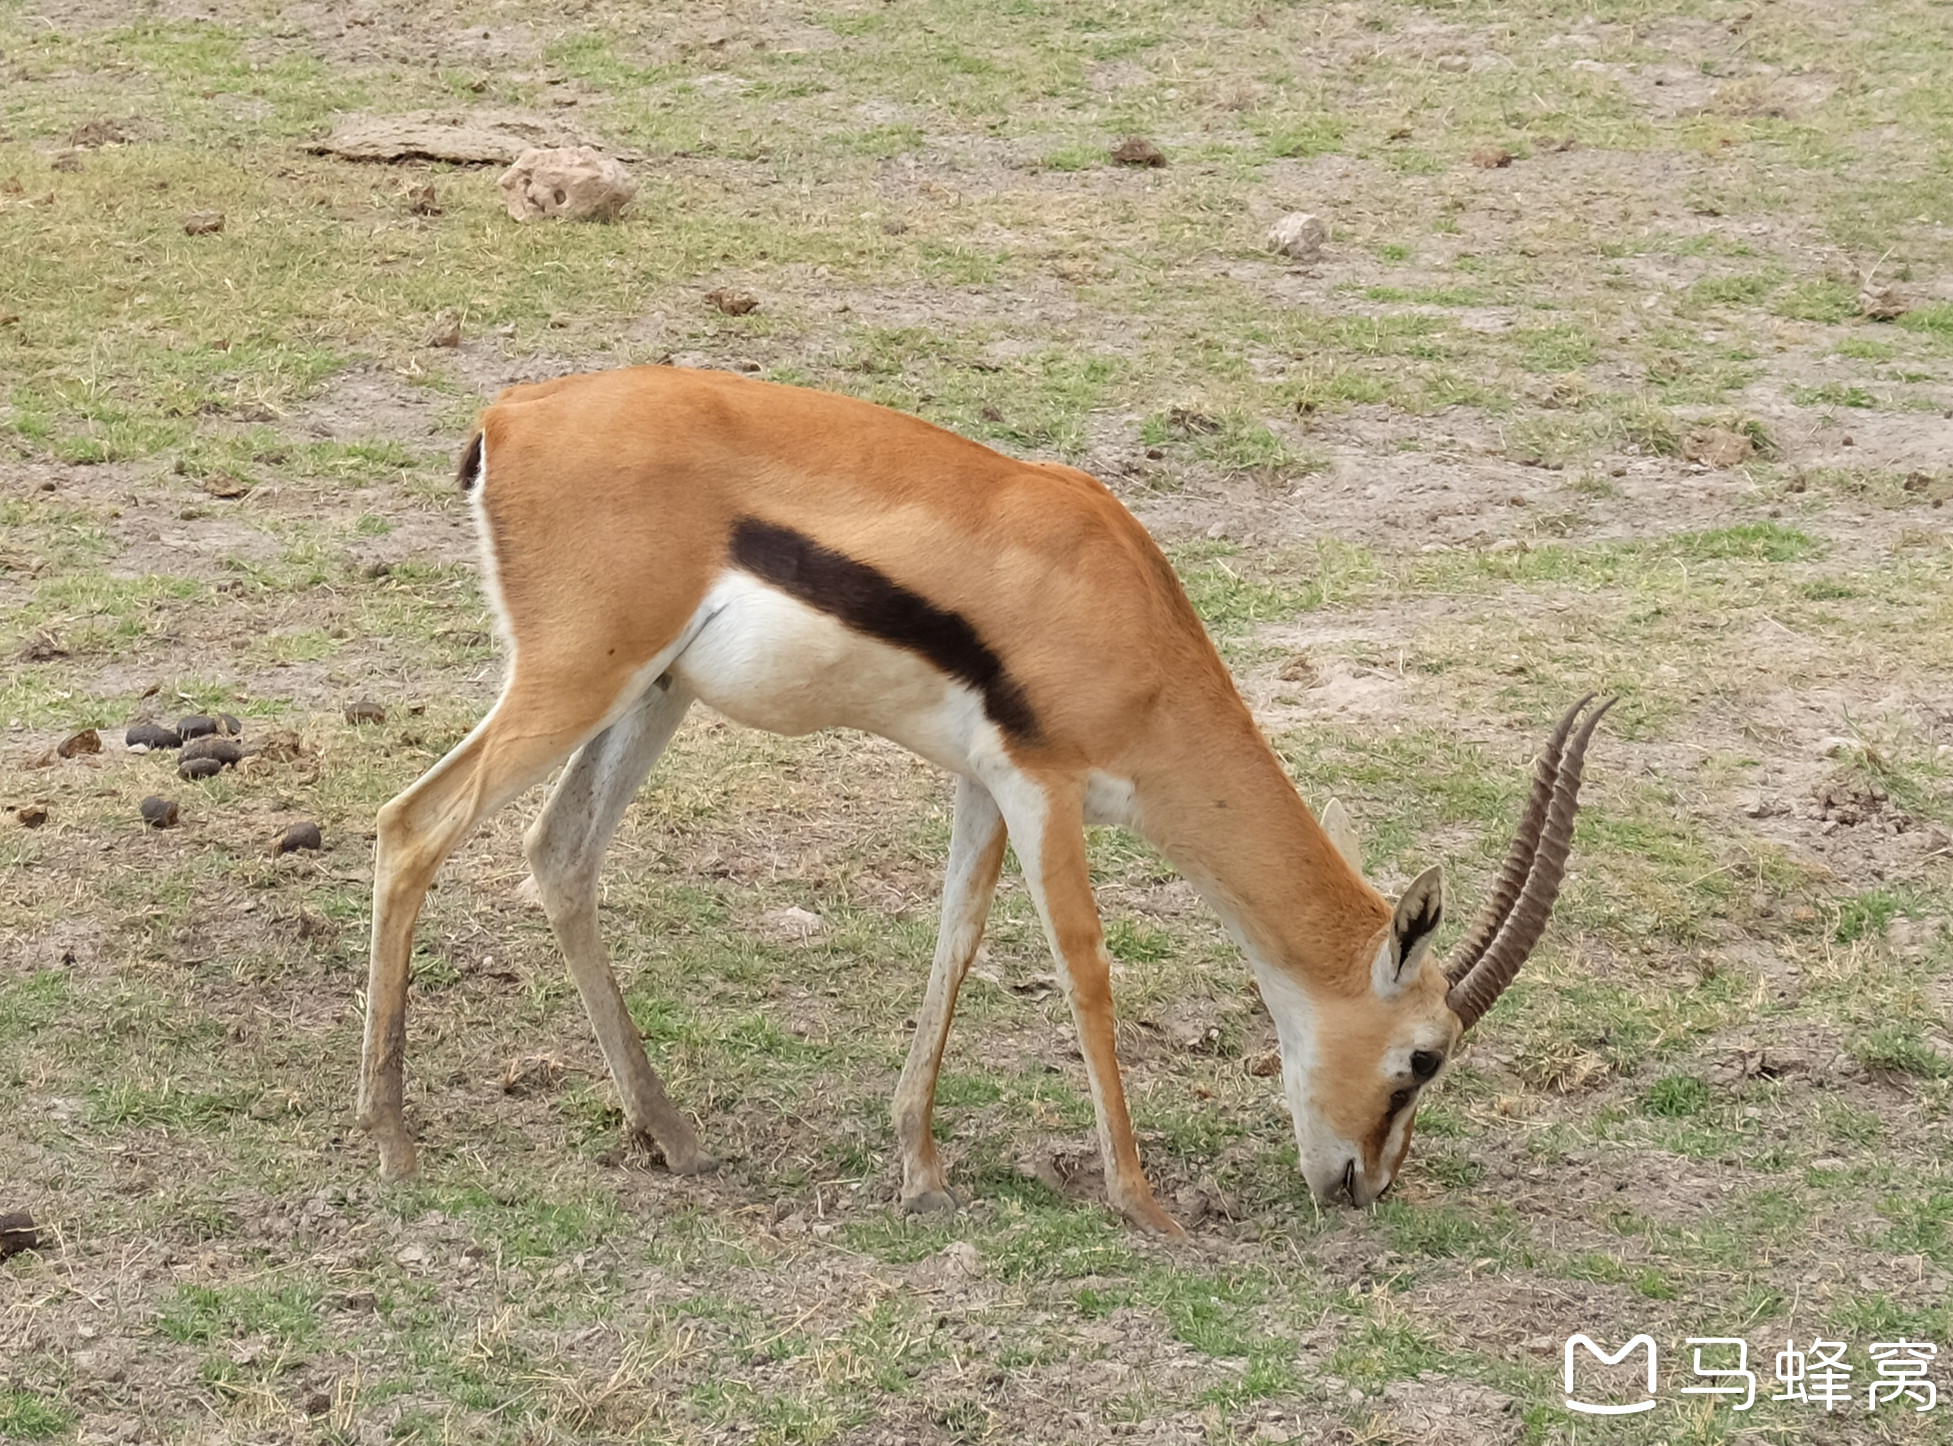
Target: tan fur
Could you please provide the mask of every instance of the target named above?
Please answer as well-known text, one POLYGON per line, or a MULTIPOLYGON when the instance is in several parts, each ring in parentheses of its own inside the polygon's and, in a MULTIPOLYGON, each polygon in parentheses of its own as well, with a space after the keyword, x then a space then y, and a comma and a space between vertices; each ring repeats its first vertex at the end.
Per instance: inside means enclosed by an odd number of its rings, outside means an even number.
MULTIPOLYGON (((1376 1133, 1378 1060, 1409 1019, 1423 1019, 1444 986, 1433 965, 1390 1007, 1370 991, 1371 961, 1392 913, 1320 829, 1260 733, 1165 558, 1142 527, 1101 483, 1072 468, 1014 460, 928 424, 860 401, 708 372, 658 367, 574 377, 507 390, 482 417, 486 463, 481 506, 514 662, 503 698, 473 736, 379 815, 372 977, 360 1119, 377 1136, 388 1175, 411 1172, 415 1153, 401 1110, 407 961, 418 905, 441 859, 479 820, 625 717, 725 567, 732 527, 744 516, 790 528, 869 566, 967 620, 1020 684, 1042 731, 1035 744, 1010 743, 1011 762, 1044 796, 1037 886, 1079 1024, 1115 1204, 1147 1227, 1175 1230, 1145 1184, 1119 1078, 1107 957, 1087 875, 1082 827, 1084 789, 1094 773, 1131 781, 1139 826, 1235 922, 1255 953, 1295 980, 1326 1013, 1324 1081, 1350 1085, 1323 1102, 1358 1140, 1376 1133)), ((597 977, 607 968, 577 873, 564 864, 552 914, 619 1080, 629 1121, 682 1170, 706 1164, 689 1123, 663 1096, 620 1003, 597 977)), ((972 839, 977 874, 955 920, 968 948, 945 949, 897 1110, 908 1198, 944 1193, 926 1121, 956 985, 973 950, 1003 844, 993 820, 972 839)), ((572 823, 556 803, 531 839, 532 855, 572 823)), ((662 735, 628 762, 648 768, 662 735)))

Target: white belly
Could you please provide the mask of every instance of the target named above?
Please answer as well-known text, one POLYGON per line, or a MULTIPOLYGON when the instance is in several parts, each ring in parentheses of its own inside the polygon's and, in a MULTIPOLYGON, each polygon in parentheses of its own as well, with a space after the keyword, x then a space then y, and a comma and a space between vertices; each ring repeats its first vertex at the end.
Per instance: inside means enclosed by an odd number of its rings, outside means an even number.
POLYGON ((1000 733, 985 714, 980 693, 946 676, 918 654, 855 632, 822 612, 742 571, 727 571, 713 587, 693 620, 694 637, 668 669, 673 678, 711 707, 740 724, 791 736, 838 726, 882 735, 950 771, 969 772, 1003 755, 1000 733))

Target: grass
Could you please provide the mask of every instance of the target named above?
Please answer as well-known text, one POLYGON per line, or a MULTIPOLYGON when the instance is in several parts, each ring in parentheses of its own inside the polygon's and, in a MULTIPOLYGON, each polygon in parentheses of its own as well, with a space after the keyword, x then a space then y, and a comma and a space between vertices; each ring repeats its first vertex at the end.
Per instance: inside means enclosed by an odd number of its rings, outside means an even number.
MULTIPOLYGON (((1826 10, 1456 5, 1035 7, 1007 1, 716 13, 519 5, 480 15, 299 18, 44 17, 0 0, 0 649, 0 1083, 8 1184, 50 1243, 0 1265, 0 1439, 652 1441, 1076 1440, 1157 1426, 1206 1440, 1416 1438, 1406 1402, 1482 1385, 1515 1402, 1487 1428, 1532 1443, 1638 1439, 1564 1412, 1556 1348, 1567 1334, 1745 1335, 1765 1361, 1791 1336, 1946 1338, 1948 1052, 1953 768, 1944 756, 1953 583, 1932 414, 1950 407, 1944 186, 1953 77, 1920 6, 1874 6, 1842 33, 1826 10), (1154 529, 1306 795, 1349 803, 1381 885, 1447 863, 1450 941, 1496 868, 1536 741, 1568 698, 1598 687, 1624 696, 1595 749, 1571 877, 1540 952, 1423 1104, 1407 1175, 1373 1212, 1318 1213, 1300 1183, 1260 1002, 1227 937, 1136 838, 1093 832, 1130 1088, 1149 1170, 1197 1243, 1165 1249, 1118 1226, 1092 1185, 1092 1111, 1035 917, 1011 872, 960 1009, 935 1124, 966 1209, 948 1218, 897 1215, 887 1104, 931 952, 948 798, 928 767, 860 738, 762 738, 695 716, 618 834, 602 917, 633 1016, 724 1168, 679 1182, 635 1154, 544 920, 516 898, 526 799, 461 850, 430 901, 415 958, 410 1109, 425 1142, 422 1180, 381 1190, 351 1119, 374 811, 473 726, 500 672, 451 466, 480 395, 513 377, 665 359, 854 392, 1018 453, 1089 467, 1154 529), (487 169, 349 165, 303 148, 339 115, 484 104, 560 113, 639 153, 640 199, 616 226, 517 226, 487 169), (128 718, 230 710, 281 752, 201 786, 112 745, 128 718), (1325 216, 1331 241, 1311 268, 1261 249, 1272 216, 1301 205, 1325 216), (1718 425, 1757 444, 1740 468, 1691 467, 1691 433, 1718 425), (1875 264, 1910 303, 1889 325, 1859 314, 1860 276, 1875 264), (104 754, 41 766, 49 747, 84 724, 110 730, 104 754), (269 842, 298 817, 323 825, 325 853, 273 858, 269 842), (1107 148, 1127 133, 1155 138, 1167 168, 1115 168, 1107 148), (81 125, 122 116, 133 138, 61 156, 81 125), (155 791, 180 800, 177 831, 143 829, 135 807, 155 791), (813 939, 778 937, 767 916, 792 905, 822 917, 813 939), (1821 816, 1822 789, 1875 802, 1855 824, 1821 816), (703 303, 722 284, 761 296, 740 319, 703 303), (460 349, 425 344, 442 315, 462 318, 460 349), (343 721, 368 696, 386 723, 343 721)), ((1779 1406, 1745 1424, 1664 1392, 1656 1434, 1699 1443, 1816 1429, 1779 1406)), ((1858 1416, 1824 1423, 1840 1441, 1897 1439, 1858 1416)))

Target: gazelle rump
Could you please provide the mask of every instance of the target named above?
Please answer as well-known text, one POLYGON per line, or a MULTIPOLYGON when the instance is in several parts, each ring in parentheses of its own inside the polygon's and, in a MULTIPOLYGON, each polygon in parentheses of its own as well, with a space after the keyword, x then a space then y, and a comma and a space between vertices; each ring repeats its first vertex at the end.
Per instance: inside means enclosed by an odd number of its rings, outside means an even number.
POLYGON ((405 1007, 413 924, 439 863, 482 819, 569 761, 524 844, 536 885, 617 1083, 628 1125, 681 1173, 709 1167, 690 1121, 669 1100, 625 1007, 597 928, 596 880, 609 835, 694 699, 736 721, 786 734, 849 726, 889 737, 956 775, 956 802, 938 945, 893 1111, 908 1209, 953 1205, 930 1126, 936 1083, 959 988, 977 950, 1008 840, 1015 848, 1074 1014, 1113 1205, 1144 1228, 1177 1233, 1143 1175, 1117 1061, 1109 960, 1090 885, 1083 825, 1123 823, 1150 838, 1215 908, 1248 958, 1277 1028, 1303 1174, 1318 1197, 1366 1204, 1390 1184, 1408 1148, 1415 1098, 1537 942, 1563 873, 1586 741, 1606 704, 1576 728, 1576 704, 1541 757, 1526 815, 1488 907, 1448 967, 1432 957, 1443 892, 1433 868, 1393 906, 1365 882, 1341 806, 1312 816, 1260 732, 1167 561, 1141 526, 1103 485, 1073 468, 1014 460, 919 420, 853 399, 705 372, 653 366, 510 388, 485 413, 461 463, 480 531, 485 584, 510 658, 504 691, 474 732, 378 815, 372 952, 359 1108, 389 1178, 412 1173, 417 1157, 404 1116, 405 1007))

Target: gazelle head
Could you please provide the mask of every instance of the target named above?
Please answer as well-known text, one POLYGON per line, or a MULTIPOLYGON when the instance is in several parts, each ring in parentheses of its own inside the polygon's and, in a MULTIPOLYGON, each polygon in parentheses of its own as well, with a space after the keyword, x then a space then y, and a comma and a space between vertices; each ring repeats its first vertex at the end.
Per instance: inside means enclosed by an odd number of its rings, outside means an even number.
MULTIPOLYGON (((1526 808, 1489 899, 1451 955, 1440 960, 1432 946, 1443 908, 1441 871, 1434 867, 1417 877, 1394 906, 1388 925, 1365 944, 1343 990, 1308 989, 1278 970, 1257 971, 1280 1037, 1285 1092, 1294 1118, 1302 1171, 1318 1199, 1361 1206, 1374 1201, 1393 1181, 1409 1148, 1419 1093, 1441 1072, 1460 1039, 1509 985, 1544 931, 1564 876, 1588 741, 1612 699, 1580 718, 1593 699, 1590 694, 1567 711, 1538 759, 1526 808)), ((1347 812, 1332 800, 1320 821, 1340 853, 1360 873, 1360 857, 1347 812)))

